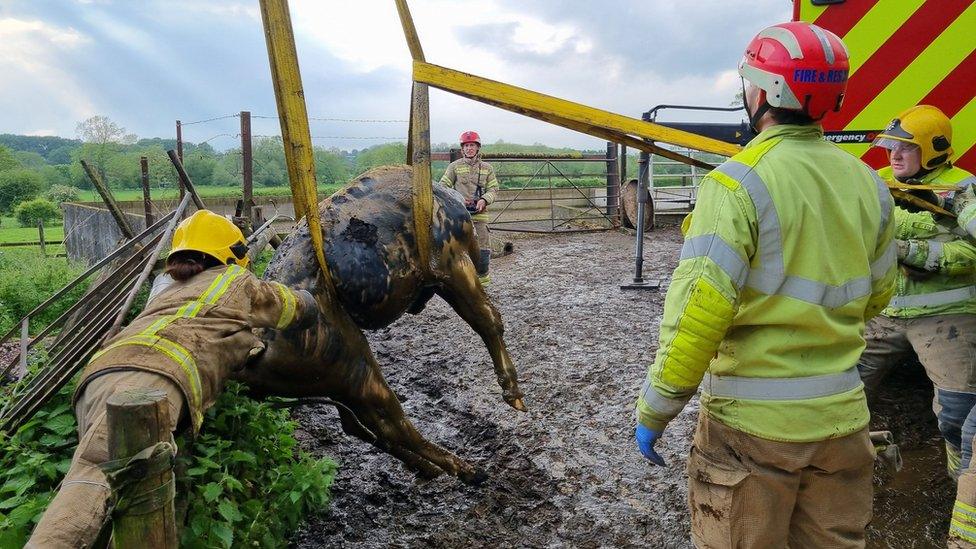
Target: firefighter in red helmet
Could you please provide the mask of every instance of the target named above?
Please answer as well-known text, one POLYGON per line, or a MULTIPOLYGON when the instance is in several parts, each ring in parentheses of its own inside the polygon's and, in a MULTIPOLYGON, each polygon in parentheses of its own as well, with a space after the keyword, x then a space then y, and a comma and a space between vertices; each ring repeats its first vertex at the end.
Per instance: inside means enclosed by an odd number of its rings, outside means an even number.
POLYGON ((480 256, 476 267, 481 285, 489 284, 489 266, 491 251, 488 223, 489 217, 486 209, 495 201, 498 183, 493 167, 482 159, 480 154, 481 140, 477 132, 468 130, 462 133, 459 139, 461 147, 462 157, 449 165, 441 178, 440 183, 461 193, 472 219, 480 250, 480 256))
POLYGON ((724 548, 811 547, 864 548, 866 527, 871 518, 874 451, 868 432, 869 412, 856 365, 864 345, 864 323, 882 310, 894 291, 895 267, 891 195, 879 177, 860 161, 824 139, 819 120, 842 105, 849 65, 846 47, 836 35, 806 22, 789 22, 765 28, 748 45, 739 68, 751 124, 758 133, 743 150, 711 172, 701 183, 697 204, 684 234, 685 240, 665 300, 656 355, 638 397, 635 437, 639 451, 652 463, 665 465, 655 447, 667 426, 701 387, 698 425, 687 465, 692 539, 697 547, 724 548))

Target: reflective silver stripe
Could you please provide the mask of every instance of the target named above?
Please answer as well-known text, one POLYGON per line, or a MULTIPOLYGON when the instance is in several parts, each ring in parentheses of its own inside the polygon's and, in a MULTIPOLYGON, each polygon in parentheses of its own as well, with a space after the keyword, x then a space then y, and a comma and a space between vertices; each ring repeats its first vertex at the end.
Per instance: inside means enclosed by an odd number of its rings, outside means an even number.
POLYGON ((843 372, 817 376, 790 378, 764 378, 729 376, 718 376, 707 372, 702 385, 703 392, 713 397, 752 400, 799 400, 823 397, 847 392, 861 386, 861 379, 855 366, 843 372))
POLYGON ((893 203, 890 192, 884 180, 875 171, 870 171, 876 183, 881 211, 881 218, 878 238, 880 239, 883 234, 886 227, 887 227, 891 212, 893 203))
POLYGON ((671 417, 677 416, 693 395, 678 399, 667 398, 656 391, 653 387, 649 379, 645 379, 641 392, 641 397, 644 403, 654 411, 663 415, 671 417))
POLYGON ((734 160, 728 160, 715 170, 739 182, 748 193, 756 209, 758 222, 759 236, 758 251, 763 269, 783 273, 783 262, 781 233, 779 219, 773 202, 765 184, 753 168, 734 160))
POLYGON ((831 308, 839 307, 859 298, 870 295, 871 291, 871 281, 867 276, 851 280, 840 286, 831 285, 797 276, 790 276, 765 272, 761 270, 752 270, 749 274, 747 281, 747 286, 768 295, 782 295, 813 304, 831 308))
POLYGON ((965 224, 965 229, 968 234, 964 236, 972 235, 976 236, 976 202, 965 207, 959 215, 959 219, 964 219, 968 217, 973 217, 965 224))
POLYGON ((707 234, 694 237, 685 241, 682 247, 680 258, 682 260, 700 257, 708 257, 728 275, 737 288, 741 289, 745 282, 748 271, 748 264, 732 247, 719 236, 715 234, 707 234))
POLYGON ((956 186, 959 190, 963 190, 967 187, 972 185, 976 185, 976 176, 969 176, 958 182, 956 186))
POLYGON ((778 41, 786 48, 792 59, 803 59, 803 55, 801 47, 797 38, 792 31, 781 27, 771 26, 761 31, 756 38, 762 38, 767 37, 778 41))
POLYGON ((809 27, 814 33, 818 39, 823 49, 827 64, 831 66, 834 62, 835 58, 833 50, 825 33, 821 28, 815 25, 810 25, 809 27))
POLYGON ((889 303, 889 307, 898 308, 945 305, 970 299, 976 296, 976 286, 968 286, 966 287, 924 294, 897 296, 893 297, 889 303))
POLYGON ((895 242, 891 241, 883 254, 871 264, 871 272, 873 280, 880 280, 886 275, 888 271, 896 261, 897 255, 897 247, 895 242))
MULTIPOLYGON (((817 305, 829 307, 839 307, 871 293, 871 283, 868 277, 853 279, 840 286, 835 286, 798 276, 785 276, 780 223, 776 210, 766 185, 753 168, 735 160, 728 160, 715 170, 739 182, 749 195, 757 211, 759 239, 758 250, 762 267, 750 269, 745 285, 767 295, 782 295, 817 305)), ((886 220, 891 208, 885 208, 886 203, 882 201, 882 215, 886 220)))
POLYGON ((925 264, 925 269, 933 272, 938 270, 939 264, 939 260, 942 254, 943 247, 943 243, 935 240, 927 240, 928 248, 928 252, 925 264))

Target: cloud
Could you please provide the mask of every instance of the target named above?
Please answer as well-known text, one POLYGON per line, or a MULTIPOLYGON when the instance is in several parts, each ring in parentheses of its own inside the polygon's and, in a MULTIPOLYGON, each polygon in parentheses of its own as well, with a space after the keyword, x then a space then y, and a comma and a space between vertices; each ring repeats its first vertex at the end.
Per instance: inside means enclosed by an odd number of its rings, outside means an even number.
MULTIPOLYGON (((48 129, 71 138, 76 122, 95 114, 106 115, 140 136, 172 136, 175 119, 191 122, 248 110, 257 115, 274 116, 275 105, 258 3, 244 0, 108 2, 54 2, 18 3, 0 8, 0 70, 4 76, 0 102, 8 107, 0 121, 0 132, 25 133, 48 129)), ((760 0, 746 4, 712 0, 690 3, 656 0, 624 0, 600 3, 580 0, 411 0, 410 5, 427 61, 632 116, 658 103, 728 104, 740 86, 734 68, 745 43, 759 28, 789 17, 790 1, 760 0)), ((411 62, 396 12, 390 0, 334 1, 294 0, 290 3, 309 114, 318 118, 403 119, 408 118, 411 62)), ((490 136, 486 139, 601 148, 602 141, 442 92, 431 91, 432 140, 453 142, 461 129, 477 128, 490 136)), ((406 124, 312 121, 313 136, 393 137, 406 135, 406 124)), ((212 142, 218 148, 236 146, 237 120, 230 118, 186 127, 187 140, 201 140, 226 133, 212 142)), ((357 139, 329 139, 315 143, 357 149, 373 141, 357 139)), ((254 133, 278 134, 276 119, 254 118, 254 133)), ((708 115, 688 114, 690 120, 708 115)))

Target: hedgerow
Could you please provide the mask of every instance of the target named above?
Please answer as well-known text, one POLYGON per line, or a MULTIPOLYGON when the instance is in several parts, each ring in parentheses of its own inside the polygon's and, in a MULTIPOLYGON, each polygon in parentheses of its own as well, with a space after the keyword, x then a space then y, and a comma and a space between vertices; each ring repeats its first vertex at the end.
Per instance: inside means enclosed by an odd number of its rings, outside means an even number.
MULTIPOLYGON (((202 431, 195 440, 179 439, 178 476, 179 497, 185 497, 188 510, 180 544, 187 548, 280 547, 287 544, 287 537, 306 515, 324 511, 330 500, 329 490, 336 471, 336 463, 326 458, 316 459, 300 449, 294 436, 295 425, 288 413, 244 396, 240 384, 230 383, 215 405, 207 413, 202 431)), ((12 436, 0 434, 0 548, 21 547, 53 497, 60 479, 68 469, 77 440, 76 425, 70 400, 73 389, 72 384, 62 390, 38 413, 12 436)), ((8 401, 13 390, 12 385, 0 390, 0 408, 8 401)))

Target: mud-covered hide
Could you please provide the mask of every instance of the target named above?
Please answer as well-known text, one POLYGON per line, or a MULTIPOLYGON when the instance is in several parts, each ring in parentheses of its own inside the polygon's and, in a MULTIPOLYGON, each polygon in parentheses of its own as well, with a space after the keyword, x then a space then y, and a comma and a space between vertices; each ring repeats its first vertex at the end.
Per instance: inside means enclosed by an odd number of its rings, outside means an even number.
MULTIPOLYGON (((460 193, 438 184, 434 184, 433 246, 432 271, 425 276, 419 264, 412 214, 411 169, 407 166, 378 167, 365 173, 344 188, 320 203, 319 210, 323 225, 326 258, 332 275, 339 303, 361 328, 376 329, 389 325, 419 300, 426 301, 431 295, 424 296, 423 288, 450 274, 442 266, 460 254, 467 254, 474 262, 477 257, 477 246, 469 214, 465 208, 460 193)), ((268 265, 265 278, 316 291, 320 282, 317 266, 306 223, 302 223, 281 245, 268 265)))

